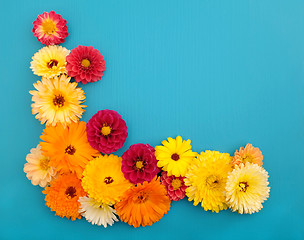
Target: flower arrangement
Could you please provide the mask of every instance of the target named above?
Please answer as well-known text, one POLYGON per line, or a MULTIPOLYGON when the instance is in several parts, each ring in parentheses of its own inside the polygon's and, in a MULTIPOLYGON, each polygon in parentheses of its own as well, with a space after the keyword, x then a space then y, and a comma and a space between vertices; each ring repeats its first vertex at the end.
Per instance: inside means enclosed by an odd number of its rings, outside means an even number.
POLYGON ((263 203, 269 196, 270 189, 266 170, 262 167, 263 155, 259 149, 249 144, 235 151, 235 155, 207 150, 199 154, 192 151, 191 140, 184 140, 179 136, 162 141, 160 145, 155 147, 142 143, 134 144, 120 156, 112 154, 123 146, 128 135, 127 125, 120 114, 113 110, 99 110, 87 123, 79 120, 84 112, 85 93, 78 85, 78 81, 84 84, 100 81, 106 68, 104 58, 99 51, 91 46, 79 46, 71 51, 57 44, 63 43, 68 34, 66 22, 59 14, 52 11, 40 14, 34 22, 33 33, 41 43, 47 45, 34 54, 30 67, 34 73, 42 79, 33 84, 36 90, 30 91, 32 97, 32 112, 41 123, 46 125, 41 136, 41 141, 26 157, 24 172, 33 185, 38 185, 44 189, 45 203, 56 215, 73 220, 83 217, 90 223, 106 227, 120 220, 134 227, 148 226, 160 220, 170 209, 171 201, 178 201, 186 197, 196 205, 200 204, 205 211, 218 212, 229 208, 234 212, 250 214, 257 212, 263 207, 263 203))

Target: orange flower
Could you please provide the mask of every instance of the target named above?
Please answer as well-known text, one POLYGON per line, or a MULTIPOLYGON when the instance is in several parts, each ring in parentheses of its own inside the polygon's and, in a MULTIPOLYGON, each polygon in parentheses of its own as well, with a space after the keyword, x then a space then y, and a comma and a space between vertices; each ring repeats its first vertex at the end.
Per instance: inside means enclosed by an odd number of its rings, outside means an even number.
POLYGON ((166 191, 165 187, 160 183, 159 179, 154 178, 151 182, 143 182, 142 184, 138 184, 125 192, 122 198, 122 201, 118 202, 115 206, 118 215, 121 220, 135 227, 151 225, 156 222, 160 219, 169 211, 171 202, 168 197, 166 191))
POLYGON ((246 148, 242 147, 240 149, 235 152, 232 162, 233 165, 237 165, 237 166, 243 163, 245 164, 246 162, 258 164, 260 166, 264 165, 263 164, 262 159, 263 161, 263 156, 261 150, 260 152, 259 148, 253 147, 252 144, 248 144, 244 147, 246 148))
POLYGON ((96 156, 100 153, 89 145, 87 138, 86 131, 86 123, 84 122, 71 123, 66 129, 62 125, 58 125, 55 127, 50 126, 45 128, 41 139, 45 141, 40 143, 43 154, 50 157, 49 165, 55 167, 58 172, 62 173, 67 173, 71 172, 76 173, 79 178, 82 178, 82 173, 87 163, 91 160, 93 156, 96 156))
POLYGON ((51 210, 57 212, 54 214, 62 217, 66 217, 72 220, 80 219, 81 215, 79 214, 79 210, 80 204, 78 201, 79 197, 85 196, 86 194, 83 189, 81 185, 81 181, 77 178, 76 174, 69 173, 71 174, 61 175, 56 179, 52 181, 50 187, 46 187, 43 193, 46 194, 45 198, 46 204, 51 210))

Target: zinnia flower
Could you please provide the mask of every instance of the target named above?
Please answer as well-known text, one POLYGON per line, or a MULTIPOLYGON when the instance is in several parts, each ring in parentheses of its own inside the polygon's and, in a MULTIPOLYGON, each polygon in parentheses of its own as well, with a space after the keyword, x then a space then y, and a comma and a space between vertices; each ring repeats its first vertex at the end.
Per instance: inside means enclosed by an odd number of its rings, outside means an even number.
POLYGON ((24 172, 26 173, 26 177, 30 180, 33 185, 38 185, 42 187, 46 186, 56 177, 57 173, 54 168, 49 166, 49 164, 50 158, 46 156, 42 155, 41 146, 38 144, 36 148, 32 148, 26 158, 27 163, 25 163, 24 168, 24 172))
POLYGON ((99 152, 91 147, 87 141, 86 130, 86 122, 78 122, 71 124, 65 128, 61 125, 57 125, 56 127, 46 127, 43 132, 41 139, 46 142, 42 142, 40 143, 43 154, 50 157, 50 161, 49 164, 54 167, 61 173, 67 173, 71 172, 76 173, 79 178, 81 178, 83 170, 87 164, 92 158, 92 156, 98 156, 99 152))
POLYGON ((173 175, 177 177, 181 176, 185 176, 188 166, 192 161, 197 154, 191 150, 190 140, 184 141, 179 135, 176 139, 168 138, 168 142, 167 140, 162 141, 163 146, 156 146, 155 149, 156 150, 155 154, 158 161, 157 166, 162 168, 167 174, 169 176, 173 175))
POLYGON ((112 154, 98 157, 88 163, 83 173, 82 185, 84 189, 88 194, 89 197, 92 198, 98 202, 101 202, 107 204, 114 204, 121 199, 122 194, 129 188, 133 185, 129 181, 125 179, 121 170, 121 158, 112 154))
POLYGON ((122 221, 126 222, 130 225, 134 226, 135 228, 140 226, 147 226, 151 225, 156 222, 164 216, 170 209, 170 204, 171 202, 168 197, 164 186, 160 183, 159 179, 154 178, 151 182, 143 182, 142 184, 138 184, 125 192, 121 201, 116 204, 115 208, 120 219, 122 221))
POLYGON ((155 155, 155 149, 148 144, 133 144, 122 156, 122 171, 126 179, 127 179, 134 184, 152 180, 160 171, 157 165, 157 161, 155 155))
POLYGON ((194 200, 194 204, 195 206, 200 202, 205 211, 210 210, 214 211, 218 213, 220 210, 227 209, 226 201, 225 196, 225 189, 227 178, 228 173, 232 170, 231 163, 231 156, 227 153, 222 153, 215 151, 211 151, 202 152, 193 162, 189 167, 185 180, 185 185, 189 186, 186 190, 186 194, 190 201, 194 200))
POLYGON ((263 163, 263 161, 262 163, 263 157, 262 152, 258 149, 260 148, 253 147, 252 144, 248 144, 244 147, 241 147, 239 151, 237 149, 236 151, 233 159, 232 164, 236 165, 240 165, 242 163, 255 163, 262 167, 263 163))
POLYGON ((46 204, 51 210, 57 212, 54 214, 62 217, 66 217, 73 220, 80 219, 81 215, 79 214, 79 210, 80 204, 78 201, 79 197, 85 196, 86 194, 83 189, 81 185, 81 181, 77 177, 75 174, 69 174, 59 175, 58 178, 52 181, 50 187, 46 187, 43 193, 46 194, 45 198, 46 204))
POLYGON ((161 178, 161 182, 165 187, 166 188, 169 199, 174 201, 178 201, 184 198, 185 196, 185 191, 187 187, 184 182, 185 177, 176 177, 173 175, 169 176, 168 177, 166 172, 162 172, 161 178))
POLYGON ((101 79, 103 75, 103 71, 106 69, 105 64, 104 58, 99 51, 91 46, 88 47, 84 46, 78 46, 77 48, 73 49, 66 59, 67 60, 67 64, 66 68, 69 76, 74 77, 76 82, 81 82, 85 84, 89 82, 95 82, 101 79))
POLYGON ((109 154, 116 151, 122 147, 128 135, 127 131, 127 127, 125 122, 122 118, 116 111, 110 110, 101 110, 96 113, 88 122, 87 126, 87 130, 88 140, 92 147, 105 154, 109 154))
POLYGON ((87 221, 93 224, 94 225, 99 225, 97 226, 103 225, 106 229, 107 225, 113 226, 114 221, 118 221, 117 217, 115 216, 116 210, 115 210, 110 206, 106 204, 97 202, 94 199, 86 197, 81 197, 80 196, 79 201, 81 205, 79 211, 83 217, 85 217, 87 221))
POLYGON ((66 25, 67 21, 60 16, 62 15, 57 14, 53 11, 48 12, 45 12, 37 17, 37 19, 33 22, 34 26, 32 30, 34 34, 35 37, 37 37, 38 41, 46 45, 57 45, 63 43, 68 35, 67 27, 66 25))
POLYGON ((237 211, 242 214, 247 213, 251 214, 259 211, 263 207, 262 204, 269 197, 270 187, 268 187, 268 175, 267 171, 257 164, 249 163, 244 164, 240 164, 239 168, 235 168, 228 176, 226 187, 226 196, 227 202, 232 211, 237 211))
POLYGON ((81 118, 85 105, 80 104, 84 102, 85 98, 84 92, 81 88, 77 88, 77 82, 70 83, 70 78, 64 75, 59 76, 61 77, 49 78, 42 78, 42 80, 37 82, 33 84, 37 91, 30 91, 29 94, 33 95, 32 100, 34 103, 30 106, 32 106, 32 114, 38 114, 34 117, 40 120, 42 125, 46 122, 47 127, 48 125, 55 126, 58 122, 65 126, 71 124, 71 122, 78 122, 78 119, 81 118))
POLYGON ((31 66, 30 67, 35 75, 46 77, 53 77, 66 73, 66 57, 69 53, 70 51, 65 48, 61 46, 53 45, 55 46, 48 46, 44 47, 34 54, 32 58, 31 66))

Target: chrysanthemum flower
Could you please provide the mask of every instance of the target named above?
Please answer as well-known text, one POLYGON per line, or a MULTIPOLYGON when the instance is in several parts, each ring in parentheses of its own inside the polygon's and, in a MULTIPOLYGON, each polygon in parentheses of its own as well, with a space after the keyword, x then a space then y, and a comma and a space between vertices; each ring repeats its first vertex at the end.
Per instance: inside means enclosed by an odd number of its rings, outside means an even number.
POLYGON ((99 51, 91 46, 88 47, 84 46, 78 46, 77 48, 73 49, 66 59, 67 60, 67 64, 66 68, 69 76, 74 77, 76 82, 81 82, 85 84, 89 82, 95 82, 101 79, 103 75, 103 71, 106 69, 105 64, 104 58, 99 51))
POLYGON ((248 144, 244 147, 246 148, 242 147, 238 150, 237 149, 233 158, 232 164, 236 165, 240 165, 242 163, 255 163, 262 167, 263 163, 263 161, 262 163, 263 157, 262 152, 258 149, 260 148, 253 147, 252 144, 248 144))
POLYGON ((109 154, 116 151, 122 147, 128 135, 127 131, 127 127, 125 122, 122 118, 116 111, 110 110, 101 110, 96 113, 88 122, 87 127, 87 132, 88 140, 92 147, 96 149, 105 154, 109 154))
POLYGON ((195 206, 200 202, 205 211, 210 210, 217 212, 227 208, 225 196, 225 188, 227 180, 227 174, 232 170, 231 161, 231 156, 227 153, 222 153, 215 151, 208 151, 202 153, 194 159, 193 163, 190 165, 184 181, 186 186, 190 186, 186 190, 186 194, 190 201, 194 200, 194 204, 195 206))
POLYGON ((164 186, 160 183, 159 179, 154 178, 151 182, 143 182, 142 184, 138 184, 125 192, 121 201, 116 204, 115 208, 120 219, 120 220, 125 222, 135 227, 144 226, 149 226, 156 222, 164 216, 170 209, 170 204, 171 202, 168 197, 164 186))
POLYGON ((81 185, 81 181, 77 177, 75 174, 66 174, 62 175, 59 175, 58 178, 52 181, 50 187, 46 187, 43 193, 46 194, 45 198, 46 204, 51 210, 51 211, 55 211, 57 216, 66 217, 72 220, 80 219, 81 215, 79 214, 79 210, 80 204, 78 201, 79 197, 85 196, 86 194, 83 189, 81 185))
POLYGON ((165 187, 166 188, 169 199, 173 201, 178 201, 184 198, 185 196, 185 191, 187 188, 187 187, 184 182, 185 177, 176 177, 173 175, 169 176, 168 177, 166 172, 162 172, 161 178, 161 182, 165 187))
POLYGON ((111 207, 110 205, 98 202, 91 198, 85 197, 81 197, 80 196, 79 201, 81 205, 79 211, 83 217, 85 217, 87 221, 93 224, 94 225, 99 225, 97 226, 103 225, 106 229, 107 225, 113 226, 114 222, 114 221, 118 221, 118 220, 115 214, 116 210, 111 207))
POLYGON ((181 176, 185 176, 188 166, 192 161, 197 154, 191 150, 191 140, 188 139, 187 141, 183 140, 179 135, 176 139, 168 138, 168 142, 167 140, 162 141, 163 146, 156 146, 155 149, 156 150, 155 154, 158 161, 157 166, 162 168, 167 174, 169 176, 173 175, 177 177, 181 176))
POLYGON ((34 34, 35 37, 37 37, 38 41, 46 45, 55 45, 63 43, 68 35, 67 27, 66 25, 67 21, 60 16, 62 15, 57 14, 53 11, 49 11, 51 12, 45 12, 37 17, 37 19, 33 22, 34 26, 32 30, 34 34))
POLYGON ((30 67, 35 75, 46 77, 53 77, 66 73, 66 56, 71 52, 65 48, 61 46, 53 45, 55 46, 48 46, 41 48, 37 53, 36 52, 32 58, 31 66, 30 67))
POLYGON ((126 179, 127 179, 134 184, 139 183, 146 181, 150 181, 161 171, 157 166, 157 161, 155 155, 155 149, 148 144, 144 144, 138 143, 140 144, 135 144, 130 147, 122 156, 122 171, 126 179))
POLYGON ((269 197, 270 187, 268 187, 268 175, 267 171, 257 164, 249 163, 244 164, 240 164, 239 168, 235 168, 228 176, 226 187, 226 197, 228 205, 233 211, 237 211, 242 214, 247 213, 251 214, 259 211, 263 207, 262 204, 269 197))
POLYGON ((42 155, 41 146, 38 144, 36 148, 32 148, 29 153, 26 157, 27 163, 25 163, 24 168, 24 172, 26 173, 26 177, 30 180, 33 185, 38 185, 42 187, 45 187, 56 177, 57 173, 53 167, 49 166, 49 164, 50 158, 46 156, 42 155))
POLYGON ((37 82, 33 84, 37 91, 32 91, 28 92, 32 95, 32 101, 35 102, 31 105, 32 107, 32 114, 38 114, 34 117, 40 120, 42 125, 46 122, 47 127, 48 125, 55 126, 58 122, 65 126, 70 124, 72 122, 78 122, 79 118, 81 118, 85 105, 81 105, 85 100, 84 92, 81 88, 77 88, 77 83, 73 82, 72 84, 70 81, 70 77, 63 75, 59 76, 61 77, 47 78, 42 78, 42 80, 37 82))
POLYGON ((61 173, 67 173, 71 172, 76 173, 79 178, 81 178, 83 170, 87 164, 92 158, 92 156, 98 156, 99 152, 91 147, 88 142, 86 134, 86 122, 78 122, 71 124, 65 128, 61 125, 57 125, 56 127, 46 127, 43 132, 41 139, 46 142, 42 142, 40 143, 43 154, 50 157, 50 161, 49 164, 54 167, 61 173))
POLYGON ((122 194, 129 188, 133 185, 129 181, 125 179, 123 174, 121 170, 121 163, 122 159, 119 157, 112 154, 98 157, 88 163, 83 173, 82 185, 84 189, 88 194, 89 197, 94 199, 98 202, 101 202, 107 204, 114 204, 121 199, 122 194))

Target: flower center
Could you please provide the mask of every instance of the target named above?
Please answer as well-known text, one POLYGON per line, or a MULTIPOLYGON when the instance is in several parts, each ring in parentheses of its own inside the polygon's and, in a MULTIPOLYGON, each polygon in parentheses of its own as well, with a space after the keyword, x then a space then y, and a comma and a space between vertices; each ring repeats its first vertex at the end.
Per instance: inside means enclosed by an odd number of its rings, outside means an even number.
POLYGON ((50 159, 47 157, 43 157, 45 158, 40 159, 39 164, 40 169, 46 171, 49 169, 49 163, 50 159))
POLYGON ((62 107, 64 106, 65 99, 64 98, 60 93, 59 95, 55 95, 54 100, 53 98, 53 103, 55 106, 62 107))
POLYGON ((81 65, 86 68, 90 66, 91 63, 88 59, 84 59, 81 61, 81 65))
POLYGON ((101 130, 101 133, 105 136, 109 135, 110 134, 112 130, 110 126, 103 126, 101 130))
POLYGON ((175 153, 171 155, 171 159, 175 161, 179 160, 180 158, 178 154, 176 153, 175 153))
POLYGON ((136 163, 135 167, 137 168, 135 169, 141 170, 144 166, 144 165, 143 161, 139 160, 137 160, 136 163))
POLYGON ((106 184, 110 184, 114 182, 113 178, 111 177, 105 177, 104 181, 106 184))
POLYGON ((208 186, 214 188, 212 187, 216 187, 219 182, 216 176, 212 175, 210 176, 208 176, 206 180, 206 183, 208 186))
POLYGON ((47 67, 51 69, 56 68, 58 64, 58 61, 54 59, 52 59, 47 63, 47 67))
POLYGON ((73 146, 69 145, 65 150, 65 153, 71 155, 75 155, 73 154, 77 151, 76 150, 73 146))
POLYGON ((247 162, 252 163, 254 159, 254 157, 252 155, 248 154, 247 154, 243 157, 242 158, 242 162, 245 163, 247 162))
POLYGON ((245 192, 246 192, 246 191, 249 186, 247 183, 248 182, 240 182, 239 185, 239 190, 245 192))
POLYGON ((148 197, 148 194, 147 193, 142 191, 143 192, 139 192, 138 196, 137 194, 137 199, 139 203, 143 203, 147 201, 148 197))
POLYGON ((75 187, 71 186, 67 188, 65 192, 65 194, 66 194, 68 198, 72 198, 76 196, 76 191, 75 187))
POLYGON ((181 180, 177 178, 176 178, 172 180, 172 185, 174 189, 175 190, 179 189, 182 185, 181 180))
POLYGON ((42 27, 44 34, 48 34, 51 35, 55 33, 57 29, 56 25, 52 20, 48 19, 46 20, 42 23, 42 27))

